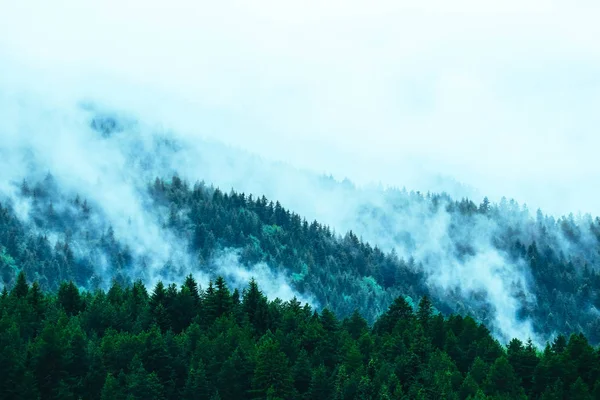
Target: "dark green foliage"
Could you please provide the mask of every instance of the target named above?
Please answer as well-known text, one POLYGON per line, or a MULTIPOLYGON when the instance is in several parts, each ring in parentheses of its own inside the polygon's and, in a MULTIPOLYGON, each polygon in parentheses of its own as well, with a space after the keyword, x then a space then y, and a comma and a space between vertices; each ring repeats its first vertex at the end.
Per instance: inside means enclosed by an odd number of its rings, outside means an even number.
POLYGON ((514 339, 507 345, 507 352, 508 360, 512 366, 517 376, 521 378, 522 384, 526 393, 530 393, 533 386, 533 382, 534 372, 539 362, 539 358, 531 341, 528 341, 525 347, 519 339, 514 339))
POLYGON ((292 371, 294 383, 294 387, 296 391, 300 397, 304 396, 308 391, 311 383, 312 375, 312 371, 310 362, 308 354, 306 350, 302 349, 299 354, 296 361, 292 371))
POLYGON ((59 288, 58 293, 58 302, 65 311, 69 316, 75 315, 82 311, 85 305, 81 296, 78 289, 72 281, 68 283, 62 283, 59 288))
POLYGON ((503 356, 498 358, 490 368, 484 386, 485 390, 489 395, 504 396, 515 399, 523 397, 524 399, 523 390, 520 385, 520 378, 516 375, 514 370, 506 358, 503 356))
POLYGON ((203 364, 199 362, 199 365, 195 368, 190 369, 182 395, 182 400, 208 400, 209 398, 208 384, 203 364))
POLYGON ((293 299, 287 302, 267 300, 253 280, 244 291, 243 300, 238 302, 222 280, 204 290, 198 290, 189 276, 180 289, 158 283, 150 297, 141 282, 126 288, 115 282, 109 291, 82 295, 73 284, 63 283, 59 294, 44 294, 37 287, 17 282, 18 287, 0 298, 0 389, 3 399, 89 399, 93 400, 170 399, 289 399, 293 400, 408 399, 562 399, 589 400, 597 398, 600 391, 600 350, 591 346, 582 334, 559 337, 540 354, 532 344, 513 339, 505 349, 493 339, 486 328, 469 317, 450 316, 447 320, 433 314, 425 299, 421 300, 418 312, 414 312, 404 298, 398 298, 372 329, 357 312, 341 321, 327 309, 317 312, 293 299))
POLYGON ((312 377, 307 397, 309 399, 316 399, 331 400, 333 393, 333 386, 330 381, 329 377, 327 375, 327 370, 322 364, 313 371, 312 377))
POLYGON ((12 294, 17 297, 24 297, 27 295, 28 291, 28 286, 26 281, 25 274, 22 270, 17 277, 17 281, 12 291, 12 294))
MULTIPOLYGON (((157 179, 148 188, 150 199, 148 206, 199 263, 199 267, 210 273, 211 259, 225 249, 237 249, 242 264, 265 262, 271 269, 284 270, 292 277, 292 286, 300 293, 308 293, 342 319, 357 309, 371 325, 400 295, 416 299, 428 295, 428 300, 417 317, 436 348, 442 348, 445 337, 435 316, 427 317, 430 304, 445 314, 471 314, 481 321, 489 321, 494 307, 481 307, 480 298, 473 301, 447 291, 431 291, 418 260, 400 258, 395 251, 387 252, 362 240, 352 231, 340 235, 316 221, 307 221, 278 202, 231 191, 227 193, 201 183, 190 185, 176 176, 169 181, 157 179)), ((534 215, 512 200, 493 204, 486 199, 479 205, 468 199, 456 201, 445 194, 424 194, 390 189, 379 193, 378 201, 362 204, 355 225, 383 230, 383 235, 409 252, 416 246, 408 229, 392 225, 392 221, 416 208, 426 217, 447 212, 450 220, 449 238, 454 244, 458 258, 473 256, 473 235, 468 228, 480 224, 495 226, 492 247, 525 269, 532 295, 523 297, 517 315, 531 320, 537 333, 544 338, 556 333, 584 332, 591 344, 600 344, 600 274, 597 267, 600 263, 600 218, 566 216, 556 220, 539 212, 534 215)), ((119 240, 99 205, 92 204, 78 195, 62 193, 52 175, 38 182, 23 181, 19 186, 21 199, 32 204, 28 223, 19 219, 10 201, 0 202, 0 282, 15 288, 14 296, 24 296, 21 271, 38 280, 41 288, 56 291, 64 281, 72 281, 76 289, 93 291, 108 284, 106 280, 114 279, 124 287, 139 277, 133 273, 145 269, 144 256, 137 260, 131 250, 119 240), (100 277, 98 265, 101 254, 106 272, 100 277), (51 244, 47 231, 59 239, 51 244)), ((173 324, 174 332, 179 333, 189 321, 190 313, 186 311, 171 315, 171 303, 162 303, 163 309, 154 303, 150 319, 162 329, 173 324)), ((209 301, 198 323, 207 327, 230 307, 216 296, 209 301)), ((250 319, 257 333, 264 334, 268 311, 260 301, 250 319)), ((184 282, 189 291, 173 302, 199 304, 198 284, 192 280, 184 282)), ((123 324, 129 324, 128 313, 141 311, 134 307, 119 314, 123 324)), ((377 328, 390 331, 396 324, 394 316, 377 328)), ((63 305, 68 315, 80 312, 76 303, 63 305)), ((465 355, 458 366, 462 373, 473 357, 465 355)))
POLYGON ((253 396, 258 399, 262 399, 268 394, 270 396, 284 399, 290 397, 293 389, 293 380, 287 356, 281 351, 278 343, 270 332, 261 338, 257 349, 256 364, 252 385, 253 389, 253 396))

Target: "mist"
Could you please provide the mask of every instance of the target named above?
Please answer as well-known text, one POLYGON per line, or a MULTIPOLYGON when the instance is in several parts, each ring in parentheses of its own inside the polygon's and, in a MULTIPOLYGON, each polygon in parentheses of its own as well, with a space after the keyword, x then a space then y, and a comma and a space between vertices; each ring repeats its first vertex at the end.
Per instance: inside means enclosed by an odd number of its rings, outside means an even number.
POLYGON ((420 190, 437 190, 432 179, 442 173, 496 200, 505 195, 557 215, 580 211, 600 214, 591 182, 599 173, 592 150, 599 144, 594 128, 598 123, 600 55, 593 39, 598 36, 598 6, 587 2, 585 7, 573 8, 566 2, 509 2, 485 6, 466 0, 447 5, 433 0, 416 6, 407 2, 379 1, 367 7, 359 2, 289 3, 282 5, 265 0, 248 5, 230 0, 213 6, 180 0, 170 3, 128 1, 86 5, 67 0, 50 5, 32 0, 7 5, 1 21, 0 50, 4 80, 23 83, 54 94, 103 95, 112 103, 143 109, 161 123, 176 124, 192 136, 210 137, 270 159, 284 160, 299 168, 346 177, 359 184, 378 183, 420 190))

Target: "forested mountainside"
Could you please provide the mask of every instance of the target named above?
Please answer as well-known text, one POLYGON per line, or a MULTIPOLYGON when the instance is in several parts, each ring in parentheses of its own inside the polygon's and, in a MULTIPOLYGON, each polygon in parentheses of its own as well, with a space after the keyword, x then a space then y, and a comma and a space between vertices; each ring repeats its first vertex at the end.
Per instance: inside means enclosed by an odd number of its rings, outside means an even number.
POLYGON ((434 311, 428 297, 422 297, 415 309, 402 297, 398 297, 372 327, 357 311, 342 320, 326 308, 319 312, 297 301, 268 300, 254 280, 244 290, 232 292, 220 276, 203 291, 191 274, 180 286, 158 282, 150 293, 140 281, 124 286, 115 281, 108 291, 81 292, 74 283, 61 282, 57 293, 45 293, 36 282, 29 286, 22 271, 10 291, 5 287, 0 297, 0 392, 3 399, 120 400, 199 399, 338 400, 433 399, 463 400, 554 399, 589 400, 600 398, 600 349, 591 347, 584 335, 559 336, 538 352, 532 343, 514 339, 505 347, 494 339, 487 328, 470 317, 451 315, 446 319, 434 311))
MULTIPOLYGON (((140 279, 150 283, 160 279, 180 281, 190 272, 202 273, 205 278, 221 274, 231 282, 242 270, 246 276, 258 275, 266 269, 284 279, 297 293, 311 299, 316 307, 328 307, 340 318, 348 317, 357 308, 370 324, 399 296, 405 296, 408 303, 425 295, 430 296, 435 307, 443 313, 469 314, 488 325, 502 341, 509 340, 507 327, 518 322, 533 327, 530 331, 520 330, 540 341, 559 333, 567 334, 583 332, 593 344, 600 342, 600 284, 599 257, 600 219, 568 216, 557 220, 539 213, 532 219, 526 209, 513 202, 475 204, 468 200, 454 201, 449 196, 387 190, 377 203, 364 203, 354 223, 364 236, 386 238, 381 247, 364 241, 353 232, 337 233, 331 228, 316 221, 307 221, 278 202, 233 191, 228 192, 200 183, 191 186, 177 176, 167 181, 158 178, 146 188, 147 201, 143 206, 160 230, 141 238, 149 247, 134 248, 131 243, 141 243, 117 236, 102 205, 62 190, 53 177, 49 174, 44 180, 20 183, 18 197, 0 203, 0 270, 4 284, 12 285, 21 269, 45 289, 56 290, 62 281, 69 280, 86 289, 107 288, 114 278, 123 286, 140 279), (159 246, 168 243, 172 251, 166 258, 159 246), (231 272, 225 266, 233 262, 244 269, 231 272), (490 238, 490 243, 482 243, 481 237, 490 238), (432 236, 425 241, 423 234, 432 236)), ((123 227, 128 221, 116 221, 123 227)))

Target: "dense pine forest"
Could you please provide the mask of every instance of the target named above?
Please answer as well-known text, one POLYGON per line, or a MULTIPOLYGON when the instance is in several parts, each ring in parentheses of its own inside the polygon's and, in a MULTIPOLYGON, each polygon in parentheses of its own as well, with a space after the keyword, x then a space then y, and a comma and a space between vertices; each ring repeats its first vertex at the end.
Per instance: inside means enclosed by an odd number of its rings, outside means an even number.
POLYGON ((26 147, 3 153, 12 178, 0 185, 0 398, 15 399, 391 399, 600 399, 600 219, 586 215, 550 216, 510 200, 476 202, 442 193, 425 193, 389 188, 357 188, 350 182, 292 172, 238 157, 239 153, 224 157, 211 155, 218 146, 207 146, 202 153, 165 135, 142 134, 140 126, 109 118, 93 119, 87 131, 81 128, 82 153, 92 160, 91 147, 102 155, 79 176, 63 165, 54 176, 38 152, 26 147), (231 176, 232 187, 196 181, 205 168, 207 177, 231 176))
POLYGON ((505 347, 492 337, 488 329, 471 318, 453 315, 446 318, 434 311, 429 298, 423 297, 414 309, 403 297, 398 297, 372 327, 357 311, 340 321, 328 308, 319 312, 296 301, 268 300, 253 279, 242 292, 231 290, 220 276, 203 291, 191 274, 180 287, 158 282, 151 292, 139 281, 125 287, 115 282, 108 291, 83 292, 72 282, 62 282, 56 294, 44 293, 37 282, 28 286, 24 273, 20 273, 13 288, 3 290, 0 301, 0 391, 3 399, 141 399, 313 399, 317 400, 368 399, 555 399, 588 400, 600 398, 600 349, 592 347, 583 335, 559 336, 540 352, 530 343, 514 339, 505 347))
MULTIPOLYGON (((202 272, 213 278, 222 273, 216 261, 225 252, 232 253, 241 266, 249 267, 261 263, 285 277, 297 293, 313 297, 316 308, 327 307, 342 319, 357 309, 369 323, 373 323, 399 295, 411 303, 425 295, 430 297, 435 307, 445 315, 452 313, 473 316, 497 334, 502 327, 494 317, 502 304, 488 297, 485 288, 463 293, 460 287, 441 288, 431 279, 447 269, 439 254, 424 252, 424 258, 401 257, 395 250, 371 244, 352 232, 342 233, 316 221, 310 222, 277 202, 233 191, 227 192, 200 182, 192 186, 176 176, 168 181, 157 179, 145 189, 148 197, 146 208, 162 230, 157 243, 169 242, 180 251, 157 266, 153 254, 140 253, 115 233, 103 205, 61 190, 58 182, 50 175, 34 182, 21 181, 18 200, 0 201, 0 274, 5 285, 13 285, 19 272, 23 271, 43 289, 56 291, 62 281, 71 280, 80 287, 91 290, 108 287, 113 279, 125 286, 139 279, 149 283, 160 279, 179 282, 191 271, 202 272)), ((366 226, 377 227, 381 232, 372 232, 366 237, 392 237, 400 248, 420 248, 413 228, 394 220, 413 212, 419 224, 426 224, 441 212, 450 217, 447 234, 452 256, 462 263, 470 262, 476 269, 463 275, 484 274, 488 259, 476 259, 481 250, 475 247, 481 224, 493 224, 494 251, 504 253, 505 261, 519 267, 491 278, 496 282, 524 276, 528 284, 503 287, 517 302, 510 318, 532 321, 533 333, 520 337, 539 336, 542 342, 559 334, 584 333, 594 345, 600 342, 600 291, 599 254, 600 222, 587 217, 567 217, 557 220, 539 213, 531 219, 526 209, 513 202, 475 204, 468 200, 454 201, 448 196, 389 190, 385 192, 385 204, 365 204, 356 221, 357 229, 366 226)), ((511 339, 503 334, 503 344, 511 339)))
POLYGON ((249 2, 139 1, 0 2, 0 400, 600 400, 600 206, 594 181, 600 174, 599 149, 600 49, 592 38, 600 36, 600 1, 581 9, 557 0, 542 8, 504 2, 313 2, 249 2))

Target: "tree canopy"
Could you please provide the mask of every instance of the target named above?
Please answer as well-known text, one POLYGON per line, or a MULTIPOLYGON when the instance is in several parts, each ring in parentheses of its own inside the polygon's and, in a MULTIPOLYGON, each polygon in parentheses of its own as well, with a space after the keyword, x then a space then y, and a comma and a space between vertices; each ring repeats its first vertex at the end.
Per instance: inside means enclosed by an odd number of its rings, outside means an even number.
POLYGON ((401 297, 371 327, 357 311, 341 320, 326 308, 318 312, 308 305, 301 306, 295 299, 286 302, 266 299, 256 281, 250 282, 238 300, 221 278, 204 288, 190 275, 180 287, 159 282, 150 291, 140 282, 123 286, 116 281, 108 291, 84 291, 71 282, 63 282, 58 293, 40 291, 38 284, 28 285, 22 273, 13 287, 0 295, 0 391, 3 399, 242 399, 415 399, 592 399, 600 397, 600 349, 591 346, 584 335, 559 336, 542 350, 514 338, 505 348, 489 334, 489 330, 469 317, 454 315, 445 318, 430 309, 429 299, 422 298, 415 310, 401 297))

